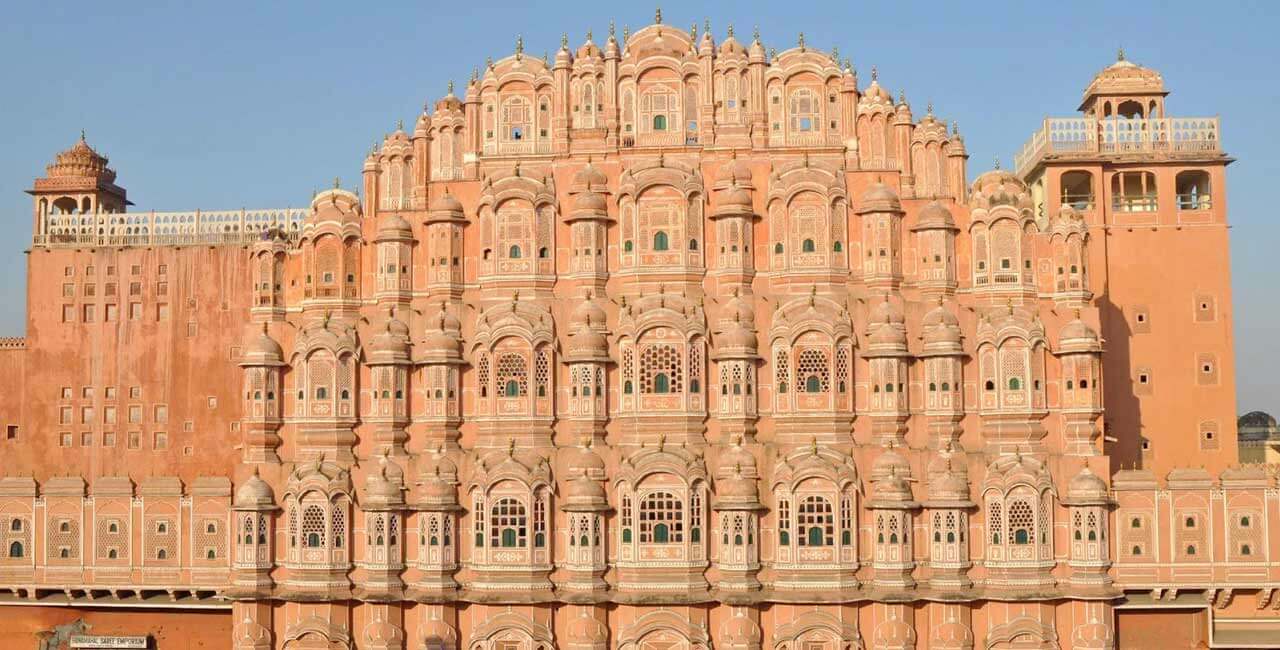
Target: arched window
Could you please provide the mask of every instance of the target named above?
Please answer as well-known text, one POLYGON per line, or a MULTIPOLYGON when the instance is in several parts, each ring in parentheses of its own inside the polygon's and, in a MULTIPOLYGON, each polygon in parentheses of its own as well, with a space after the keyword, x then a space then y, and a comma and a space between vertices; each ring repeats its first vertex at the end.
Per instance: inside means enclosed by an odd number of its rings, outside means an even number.
POLYGON ((517 245, 512 245, 509 249, 509 253, 508 257, 512 259, 517 259, 521 258, 521 248, 517 245))
POLYGON ((774 253, 781 255, 784 251, 783 243, 779 242, 775 244, 774 249, 774 253))
POLYGON ((23 523, 21 519, 15 519, 17 518, 11 520, 11 531, 18 532, 22 531, 23 527, 23 523))
POLYGON ((654 378, 654 392, 658 394, 667 394, 670 390, 670 382, 668 376, 664 373, 657 373, 654 378))
POLYGON ((669 239, 667 233, 664 231, 658 231, 654 234, 653 243, 653 251, 665 251, 669 250, 669 239))
POLYGON ((1175 178, 1177 204, 1178 210, 1207 210, 1211 208, 1210 179, 1207 172, 1200 170, 1181 171, 1175 178))
POLYGON ((684 535, 684 508, 682 500, 668 492, 660 491, 646 495, 639 505, 640 543, 682 543, 684 535))
POLYGON ((9 547, 9 558, 22 558, 24 555, 24 549, 22 543, 14 540, 9 547))
POLYGON ((1008 381, 1008 385, 1010 390, 1020 390, 1020 382, 1019 378, 1015 377, 1011 377, 1008 381))
POLYGON ((810 253, 815 252, 816 249, 815 244, 813 239, 808 239, 808 238, 803 241, 802 246, 802 251, 806 253, 810 253))
POLYGON ((842 252, 842 243, 839 241, 835 241, 833 244, 833 252, 838 252, 836 253, 842 252))
POLYGON ((519 384, 515 379, 511 379, 506 382, 504 389, 504 397, 519 397, 519 384))
POLYGON ((1030 544, 1032 537, 1032 528, 1034 524, 1034 520, 1031 507, 1026 501, 1019 500, 1013 502, 1009 509, 1009 523, 1012 543, 1019 545, 1030 544))
POLYGON ((624 252, 628 252, 628 253, 633 251, 633 244, 632 240, 625 240, 623 246, 624 252))
POLYGON ((821 392, 821 380, 815 375, 810 375, 805 382, 805 388, 806 392, 813 393, 821 392))
POLYGON ((324 514, 322 508, 317 505, 308 505, 303 511, 302 529, 304 541, 304 546, 311 548, 320 548, 323 544, 324 534, 324 514))
POLYGON ((653 118, 653 130, 658 131, 665 131, 667 128, 667 117, 664 115, 655 115, 653 118))
POLYGON ((834 544, 834 517, 832 505, 826 498, 819 496, 807 496, 798 504, 796 517, 797 525, 798 541, 801 546, 830 546, 834 544))
POLYGON ((523 503, 512 497, 502 497, 491 508, 490 526, 491 534, 491 546, 506 548, 524 548, 527 544, 528 523, 526 509, 523 503))
POLYGON ((1071 171, 1063 174, 1061 178, 1061 204, 1069 205, 1078 210, 1088 210, 1094 207, 1094 196, 1092 184, 1092 174, 1086 171, 1071 171))

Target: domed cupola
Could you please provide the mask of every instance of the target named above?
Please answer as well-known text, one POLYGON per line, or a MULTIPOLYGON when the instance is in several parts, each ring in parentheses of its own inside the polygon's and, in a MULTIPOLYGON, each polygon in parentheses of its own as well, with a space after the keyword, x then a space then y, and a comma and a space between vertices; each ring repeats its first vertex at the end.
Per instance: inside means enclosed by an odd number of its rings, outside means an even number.
POLYGON ((108 167, 108 158, 101 155, 87 144, 83 131, 79 140, 70 148, 57 154, 54 162, 46 166, 46 173, 48 178, 89 178, 108 185, 114 183, 116 176, 116 172, 108 167))
POLYGON ((585 41, 578 49, 576 55, 577 59, 598 59, 602 57, 602 50, 593 41, 593 34, 588 30, 585 41))
POLYGON ((733 650, 756 648, 761 647, 762 633, 759 625, 746 614, 748 608, 740 607, 732 607, 733 613, 721 626, 717 644, 733 650))
POLYGON ((244 344, 240 364, 242 366, 284 366, 284 361, 282 348, 269 333, 267 323, 262 323, 261 329, 248 337, 244 344))
POLYGON ((920 356, 947 356, 961 354, 963 350, 962 345, 962 331, 957 317, 945 305, 943 299, 939 297, 936 306, 926 314, 922 322, 923 336, 923 348, 920 356))
POLYGON ((606 625, 602 623, 591 615, 592 607, 581 606, 576 608, 578 612, 577 616, 572 617, 567 626, 565 635, 568 648, 575 650, 587 649, 596 650, 603 650, 607 647, 605 640, 609 638, 609 631, 606 625))
POLYGON ((969 484, 967 474, 955 466, 950 454, 944 454, 941 466, 928 484, 928 497, 930 507, 943 508, 969 507, 973 505, 970 499, 969 484))
POLYGON ((378 225, 376 241, 398 241, 413 238, 413 233, 411 225, 402 217, 398 215, 389 215, 380 219, 378 225))
POLYGON ((762 63, 766 61, 766 51, 761 41, 758 27, 753 34, 753 39, 748 48, 748 52, 749 58, 752 63, 762 63))
POLYGON ((403 473, 400 467, 384 455, 378 458, 378 466, 366 477, 364 494, 361 503, 362 508, 373 510, 382 509, 393 509, 404 505, 403 490, 403 473))
POLYGON ((383 329, 374 336, 367 347, 368 362, 375 365, 390 364, 407 364, 410 360, 409 341, 408 337, 409 327, 389 312, 383 325, 383 329))
POLYGON ((882 301, 872 310, 868 317, 867 336, 867 349, 865 355, 869 357, 882 356, 900 356, 907 353, 907 339, 904 314, 899 306, 885 293, 882 301))
POLYGON ((720 166, 716 173, 713 188, 718 190, 725 189, 735 185, 748 190, 753 189, 751 169, 748 164, 737 159, 736 154, 720 166))
POLYGON ((862 196, 856 213, 861 214, 880 212, 901 213, 902 209, 901 203, 897 194, 891 187, 880 182, 876 182, 862 196))
POLYGON ((428 222, 443 221, 452 221, 465 220, 463 206, 453 195, 447 191, 437 197, 429 204, 428 222))
POLYGON ((564 464, 568 478, 565 489, 563 506, 570 512, 597 512, 609 509, 607 498, 603 482, 606 478, 606 467, 602 458, 592 449, 589 437, 580 446, 564 450, 564 464))
POLYGON ((433 361, 439 363, 456 363, 461 361, 461 343, 456 333, 456 328, 449 328, 451 315, 447 310, 442 309, 427 332, 421 344, 422 356, 421 361, 433 361))
POLYGON ((609 361, 609 347, 607 337, 607 314, 593 298, 589 291, 584 299, 574 311, 570 320, 571 333, 566 361, 571 362, 582 362, 589 361, 605 363, 609 361))
POLYGON ((236 490, 234 500, 234 508, 241 510, 251 510, 272 509, 276 508, 274 493, 270 485, 259 476, 258 469, 255 465, 249 478, 236 490))
POLYGON ((949 230, 958 230, 953 215, 941 202, 934 200, 927 204, 919 213, 916 224, 912 229, 913 231, 942 229, 949 230))
POLYGON ((311 203, 311 211, 305 221, 306 225, 317 225, 329 222, 333 222, 343 225, 350 223, 358 225, 362 214, 359 197, 355 194, 340 187, 336 179, 334 188, 321 192, 314 197, 311 203))
POLYGON ((415 502, 419 505, 433 510, 450 509, 457 505, 456 485, 458 484, 456 465, 440 447, 419 456, 420 462, 418 484, 415 502))
POLYGON ((902 477, 911 477, 910 465, 907 459, 901 453, 897 452, 894 444, 890 443, 884 447, 883 451, 873 461, 869 477, 871 481, 879 481, 891 475, 902 477))
POLYGON ((1109 501, 1109 489, 1103 479, 1095 473, 1086 465, 1069 482, 1067 493, 1067 502, 1079 504, 1105 502, 1109 501))
MULTIPOLYGON (((721 57, 735 56, 744 56, 748 53, 746 49, 735 37, 734 28, 731 23, 728 27, 727 35, 724 41, 720 44, 718 49, 721 57)), ((710 35, 708 30, 706 39, 709 40, 710 35)))
POLYGON ((1073 320, 1064 325, 1060 333, 1057 354, 1069 353, 1098 353, 1102 351, 1101 342, 1096 332, 1080 318, 1080 311, 1076 309, 1073 320))
POLYGON ((904 505, 913 501, 912 490, 907 480, 898 474, 895 466, 889 465, 888 474, 883 478, 873 483, 872 498, 873 502, 867 505, 871 506, 875 503, 885 505, 893 504, 904 505))

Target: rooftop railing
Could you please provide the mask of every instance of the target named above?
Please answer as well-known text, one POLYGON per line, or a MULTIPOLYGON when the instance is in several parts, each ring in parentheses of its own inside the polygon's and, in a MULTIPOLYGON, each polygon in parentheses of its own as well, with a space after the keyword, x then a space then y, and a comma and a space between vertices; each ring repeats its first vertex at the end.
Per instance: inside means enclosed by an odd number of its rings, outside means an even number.
POLYGON ((50 247, 107 247, 197 245, 243 245, 274 237, 282 237, 292 242, 298 240, 307 211, 300 208, 251 210, 168 212, 48 214, 44 216, 38 231, 33 237, 33 246, 50 247))
POLYGON ((1024 176, 1047 155, 1059 154, 1191 153, 1221 153, 1219 118, 1161 118, 1139 119, 1116 118, 1096 119, 1088 117, 1075 118, 1045 118, 1041 129, 1034 134, 1014 157, 1015 169, 1020 176, 1024 176))

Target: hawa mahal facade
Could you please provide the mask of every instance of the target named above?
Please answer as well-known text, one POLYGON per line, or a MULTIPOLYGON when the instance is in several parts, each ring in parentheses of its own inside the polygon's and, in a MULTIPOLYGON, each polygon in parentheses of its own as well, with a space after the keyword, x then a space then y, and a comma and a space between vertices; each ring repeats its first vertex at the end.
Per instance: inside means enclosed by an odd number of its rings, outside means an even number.
POLYGON ((770 650, 1257 647, 1280 634, 1280 494, 1267 467, 1237 465, 1225 167, 1217 118, 1169 118, 1161 75, 1120 57, 1091 81, 1075 118, 1048 118, 1008 168, 970 176, 961 133, 829 53, 799 44, 778 53, 753 40, 664 25, 656 24, 536 58, 518 46, 373 146, 355 192, 336 183, 303 209, 135 213, 107 160, 81 139, 36 179, 26 338, 3 340, 0 596, 4 647, 62 647, 72 633, 149 636, 153 648, 428 650, 770 650))

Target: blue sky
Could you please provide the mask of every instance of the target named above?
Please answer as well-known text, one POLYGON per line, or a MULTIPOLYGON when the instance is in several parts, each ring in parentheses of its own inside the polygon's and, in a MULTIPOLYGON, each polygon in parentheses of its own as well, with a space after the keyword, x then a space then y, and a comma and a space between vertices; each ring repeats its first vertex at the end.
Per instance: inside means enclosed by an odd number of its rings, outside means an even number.
MULTIPOLYGON (((0 28, 0 190, 0 208, 9 216, 0 254, 0 335, 21 335, 24 326, 25 256, 30 230, 30 199, 23 192, 56 152, 72 144, 83 127, 94 146, 107 155, 138 209, 176 210, 299 206, 336 175, 353 186, 368 147, 403 118, 409 124, 425 102, 443 94, 450 78, 463 83, 473 67, 512 52, 517 34, 523 34, 528 53, 554 52, 564 31, 576 48, 589 28, 602 43, 610 20, 635 28, 652 22, 654 5, 568 1, 554 3, 400 2, 333 3, 313 2, 32 2, 8 0, 0 28)), ((939 117, 958 121, 969 149, 971 178, 1000 157, 1005 165, 1045 115, 1071 116, 1085 84, 1124 47, 1130 59, 1161 70, 1169 90, 1168 113, 1183 116, 1221 115, 1224 146, 1237 160, 1228 173, 1240 410, 1280 410, 1280 347, 1275 262, 1280 225, 1273 216, 1280 126, 1273 118, 1280 103, 1280 42, 1274 37, 1280 2, 997 2, 981 3, 867 2, 668 4, 663 22, 684 28, 709 18, 718 39, 731 21, 743 38, 758 24, 767 46, 785 50, 803 30, 808 45, 851 57, 865 85, 872 64, 892 93, 903 89, 918 115, 931 100, 939 117)))

